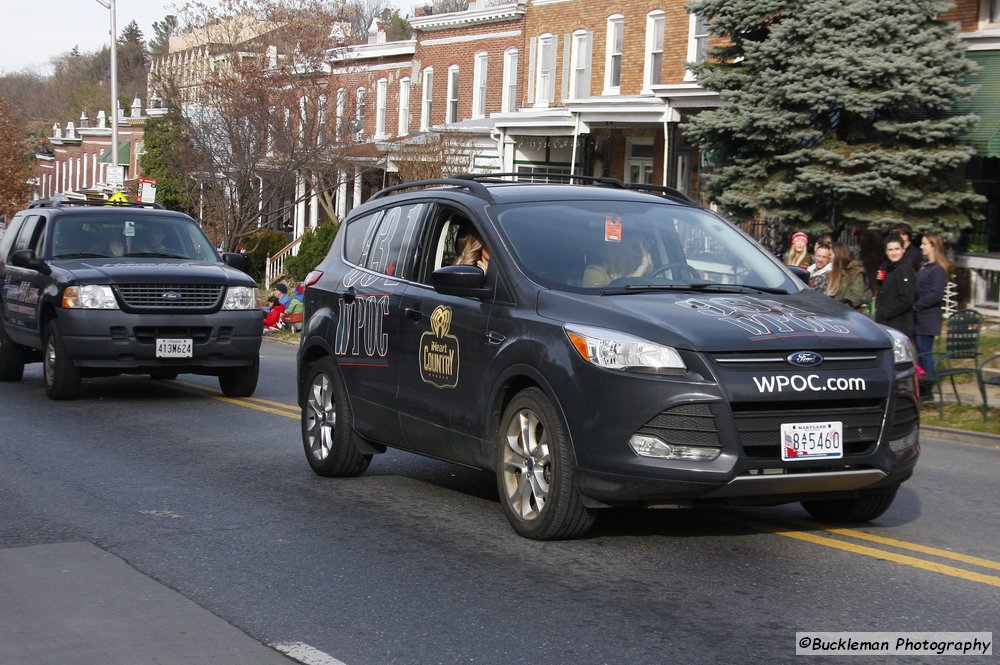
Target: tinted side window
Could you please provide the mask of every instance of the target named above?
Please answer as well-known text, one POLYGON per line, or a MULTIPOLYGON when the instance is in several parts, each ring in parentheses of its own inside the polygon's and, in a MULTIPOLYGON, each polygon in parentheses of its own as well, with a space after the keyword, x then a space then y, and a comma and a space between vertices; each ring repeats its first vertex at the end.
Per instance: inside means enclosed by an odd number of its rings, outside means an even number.
POLYGON ((406 276, 410 268, 407 261, 406 248, 413 245, 408 241, 416 231, 424 209, 424 204, 413 204, 387 209, 382 217, 368 254, 365 266, 371 270, 393 276, 406 276))
POLYGON ((367 249, 370 245, 370 235, 377 227, 377 221, 382 218, 383 210, 379 212, 354 219, 347 224, 345 237, 344 260, 354 265, 363 265, 367 249))
POLYGON ((44 227, 44 218, 38 215, 27 216, 14 243, 14 250, 34 249, 39 256, 42 243, 41 238, 41 232, 44 227))
POLYGON ((12 251, 12 247, 20 229, 26 218, 15 216, 8 224, 2 239, 0 239, 0 259, 6 261, 12 251))

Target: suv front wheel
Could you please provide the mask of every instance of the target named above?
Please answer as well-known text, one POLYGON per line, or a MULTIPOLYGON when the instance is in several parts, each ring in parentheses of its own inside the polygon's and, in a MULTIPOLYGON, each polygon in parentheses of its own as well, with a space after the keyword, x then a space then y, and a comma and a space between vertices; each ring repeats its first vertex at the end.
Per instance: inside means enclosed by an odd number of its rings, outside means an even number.
POLYGON ((528 388, 517 394, 505 410, 500 426, 496 448, 497 481, 501 504, 510 523, 516 532, 525 537, 540 540, 568 539, 580 537, 590 529, 594 520, 594 513, 584 506, 574 485, 572 457, 565 427, 556 408, 540 389, 528 388))
POLYGON ((57 321, 53 321, 46 327, 45 342, 43 354, 43 372, 47 396, 54 400, 68 400, 76 398, 80 390, 81 378, 80 370, 76 367, 66 351, 57 321))

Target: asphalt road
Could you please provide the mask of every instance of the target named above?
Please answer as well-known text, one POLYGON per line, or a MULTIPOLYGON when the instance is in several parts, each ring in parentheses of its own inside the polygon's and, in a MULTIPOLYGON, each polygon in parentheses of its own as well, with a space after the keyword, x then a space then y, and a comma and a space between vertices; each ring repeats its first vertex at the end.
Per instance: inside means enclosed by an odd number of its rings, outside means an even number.
MULTIPOLYGON (((924 439, 922 461, 888 513, 871 525, 834 530, 809 522, 799 506, 749 510, 617 511, 603 515, 589 539, 541 544, 516 537, 503 519, 491 475, 398 452, 376 457, 367 473, 354 480, 323 479, 313 474, 304 459, 294 398, 294 347, 269 341, 263 346, 261 387, 251 399, 224 399, 213 378, 185 376, 165 383, 134 376, 86 381, 80 400, 54 403, 45 398, 38 365, 28 367, 21 383, 0 383, 0 636, 5 622, 34 623, 3 599, 3 577, 16 574, 17 555, 83 542, 125 561, 146 579, 268 647, 308 663, 360 665, 421 664, 807 662, 795 653, 796 631, 909 631, 1000 632, 1000 449, 924 439)), ((957 662, 995 662, 996 656, 962 657, 957 662)), ((57 634, 65 628, 50 620, 38 630, 57 634)), ((938 657, 905 658, 905 662, 938 662, 938 657)), ((42 644, 37 662, 68 662, 46 657, 42 644)), ((251 656, 233 657, 232 663, 259 662, 251 656)))

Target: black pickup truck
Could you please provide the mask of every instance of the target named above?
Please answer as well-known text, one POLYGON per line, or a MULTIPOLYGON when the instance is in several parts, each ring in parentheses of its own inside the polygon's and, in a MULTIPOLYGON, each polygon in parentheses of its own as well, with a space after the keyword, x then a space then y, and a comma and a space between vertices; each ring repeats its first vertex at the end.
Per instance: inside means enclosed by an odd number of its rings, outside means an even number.
POLYGON ((242 271, 247 259, 235 253, 220 256, 194 218, 156 206, 94 204, 44 199, 15 214, 0 240, 0 270, 4 279, 0 301, 0 381, 21 380, 25 363, 42 361, 46 392, 51 399, 74 399, 80 391, 81 378, 144 373, 163 380, 185 373, 217 375, 224 395, 250 396, 257 386, 262 328, 259 291, 253 279, 242 271))

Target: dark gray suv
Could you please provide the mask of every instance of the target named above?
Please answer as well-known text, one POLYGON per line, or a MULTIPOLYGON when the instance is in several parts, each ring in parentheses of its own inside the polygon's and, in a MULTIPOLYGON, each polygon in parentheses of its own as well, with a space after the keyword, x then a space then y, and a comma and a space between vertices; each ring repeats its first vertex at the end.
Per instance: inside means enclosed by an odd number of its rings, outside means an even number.
POLYGON ((298 358, 303 443, 309 464, 321 476, 345 476, 363 473, 373 454, 394 447, 494 472, 503 509, 516 532, 540 540, 584 535, 599 510, 615 506, 683 507, 698 504, 777 504, 800 501, 817 518, 838 521, 869 521, 887 510, 918 459, 919 412, 913 351, 908 338, 809 288, 741 230, 674 192, 631 190, 618 181, 600 180, 587 184, 527 184, 496 174, 407 183, 381 191, 346 218, 327 257, 305 281, 305 323, 298 358))
POLYGON ((78 395, 82 378, 130 373, 170 379, 181 373, 215 374, 226 396, 250 396, 256 389, 263 326, 257 284, 239 268, 246 268, 246 258, 237 254, 220 256, 192 217, 156 206, 92 204, 88 202, 39 201, 13 217, 0 241, 0 271, 3 277, 0 312, 0 380, 20 380, 25 363, 42 361, 46 392, 51 399, 71 399, 78 395))

